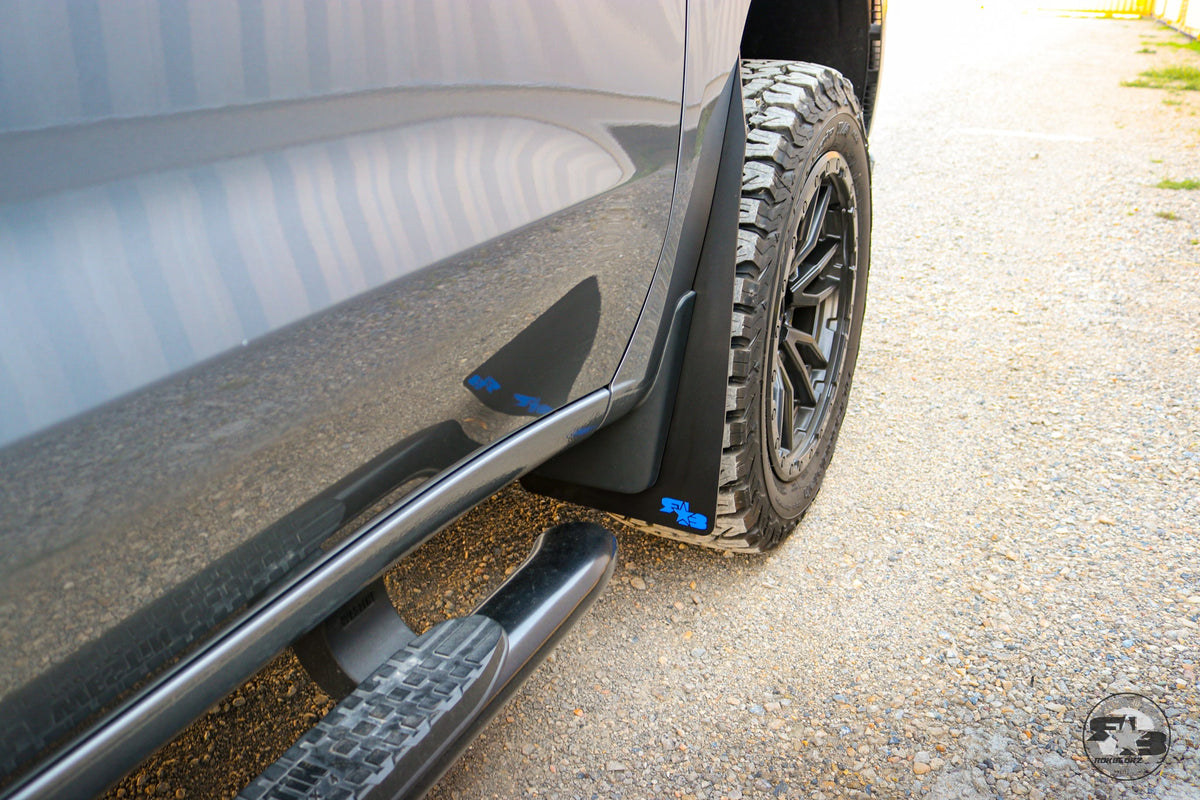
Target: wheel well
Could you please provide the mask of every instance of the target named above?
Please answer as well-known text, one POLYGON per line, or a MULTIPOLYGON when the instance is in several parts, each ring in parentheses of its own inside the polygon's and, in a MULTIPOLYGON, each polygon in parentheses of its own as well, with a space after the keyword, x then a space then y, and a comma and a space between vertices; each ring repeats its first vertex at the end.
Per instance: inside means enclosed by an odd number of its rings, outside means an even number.
POLYGON ((851 81, 863 108, 865 121, 869 125, 873 109, 882 52, 882 32, 886 0, 751 0, 741 44, 741 53, 744 58, 798 60, 816 63, 835 68, 851 81))

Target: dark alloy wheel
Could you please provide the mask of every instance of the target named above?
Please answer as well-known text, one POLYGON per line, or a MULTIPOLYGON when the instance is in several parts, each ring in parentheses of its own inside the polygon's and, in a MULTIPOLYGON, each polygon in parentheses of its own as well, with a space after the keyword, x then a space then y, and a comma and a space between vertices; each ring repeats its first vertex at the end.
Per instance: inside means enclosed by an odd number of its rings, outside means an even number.
POLYGON ((830 418, 830 407, 847 355, 847 343, 854 320, 857 265, 856 194, 849 164, 841 154, 834 152, 824 154, 810 172, 798 198, 797 226, 784 259, 786 279, 776 308, 773 327, 776 332, 774 363, 767 377, 764 429, 769 432, 769 459, 778 479, 790 482, 801 476, 830 418))

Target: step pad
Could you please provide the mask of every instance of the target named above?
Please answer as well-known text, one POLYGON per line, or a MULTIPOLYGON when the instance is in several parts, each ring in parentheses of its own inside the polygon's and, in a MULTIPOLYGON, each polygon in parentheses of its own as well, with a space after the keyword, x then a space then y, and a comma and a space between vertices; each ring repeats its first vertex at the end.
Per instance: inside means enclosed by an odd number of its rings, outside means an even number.
POLYGON ((398 651, 239 795, 242 800, 296 800, 301 797, 334 800, 391 797, 403 792, 454 729, 470 720, 475 709, 488 697, 490 687, 506 649, 506 637, 500 625, 486 617, 475 615, 439 624, 398 651))

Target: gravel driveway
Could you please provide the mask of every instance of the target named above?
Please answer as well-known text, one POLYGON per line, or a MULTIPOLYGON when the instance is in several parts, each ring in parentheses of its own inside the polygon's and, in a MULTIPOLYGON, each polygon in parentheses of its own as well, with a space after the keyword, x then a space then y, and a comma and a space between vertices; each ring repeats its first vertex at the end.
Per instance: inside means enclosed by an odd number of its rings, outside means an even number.
POLYGON ((622 538, 622 564, 606 597, 435 791, 436 798, 583 797, 1200 797, 1200 707, 1196 680, 1200 604, 1200 193, 1152 188, 1162 178, 1200 177, 1200 104, 1194 94, 1119 86, 1153 65, 1200 62, 1200 55, 1161 44, 1182 39, 1150 22, 1004 14, 948 5, 894 8, 874 136, 876 220, 870 306, 851 408, 831 474, 816 507, 787 544, 769 558, 723 557, 631 535, 622 538), (1161 775, 1123 785, 1096 773, 1082 755, 1082 720, 1098 699, 1128 687, 1154 698, 1170 716, 1176 742, 1161 775))
MULTIPOLYGON (((884 82, 873 137, 876 221, 870 305, 850 410, 823 494, 792 539, 769 557, 732 557, 623 532, 621 563, 607 593, 434 791, 432 798, 884 797, 981 798, 1200 797, 1200 701, 1197 694, 1200 576, 1200 191, 1157 189, 1159 179, 1200 178, 1198 95, 1119 86, 1150 66, 1200 62, 1200 54, 1168 46, 1180 37, 1149 22, 1059 18, 926 3, 892 8, 884 82), (1121 688, 1152 696, 1169 715, 1176 742, 1160 774, 1123 785, 1097 774, 1082 755, 1082 721, 1094 703, 1121 688)), ((199 797, 231 795, 289 742, 287 731, 327 705, 287 654, 111 792, 199 797)), ((466 610, 521 557, 529 534, 563 518, 599 516, 513 489, 486 504, 402 565, 392 588, 416 628, 466 610)))

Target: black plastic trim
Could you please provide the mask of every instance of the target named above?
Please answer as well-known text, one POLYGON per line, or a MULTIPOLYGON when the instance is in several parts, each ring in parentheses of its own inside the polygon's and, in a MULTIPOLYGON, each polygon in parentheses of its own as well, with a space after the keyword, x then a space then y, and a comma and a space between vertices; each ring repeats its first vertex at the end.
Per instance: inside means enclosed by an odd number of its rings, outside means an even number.
MULTIPOLYGON (((742 173, 746 134, 739 79, 735 69, 737 92, 730 97, 716 182, 693 287, 697 296, 676 395, 670 409, 668 436, 657 478, 651 487, 635 493, 623 493, 607 488, 622 483, 621 475, 609 476, 602 481, 582 469, 573 473, 559 469, 553 477, 538 471, 523 478, 523 484, 532 491, 692 533, 710 532, 714 524, 724 428, 725 391, 730 345, 730 314, 732 308, 742 173)), ((603 444, 612 448, 612 455, 603 457, 615 472, 622 468, 619 453, 628 445, 605 430, 586 446, 594 454, 603 444)), ((557 460, 563 462, 572 457, 569 451, 557 460)))
POLYGON ((676 304, 665 346, 652 386, 642 402, 631 412, 580 444, 558 455, 537 469, 530 477, 564 481, 622 493, 635 493, 650 488, 658 477, 668 434, 672 406, 675 398, 697 294, 689 291, 676 304))

